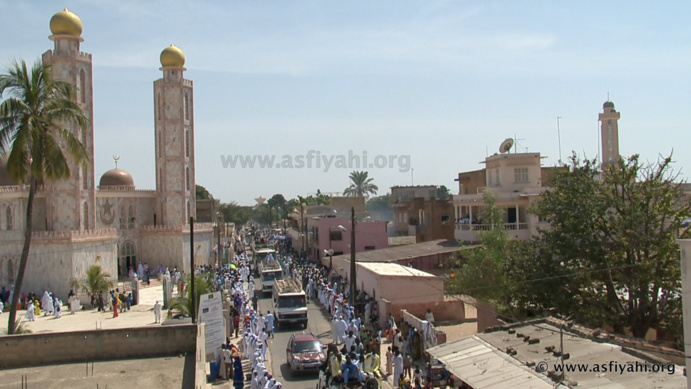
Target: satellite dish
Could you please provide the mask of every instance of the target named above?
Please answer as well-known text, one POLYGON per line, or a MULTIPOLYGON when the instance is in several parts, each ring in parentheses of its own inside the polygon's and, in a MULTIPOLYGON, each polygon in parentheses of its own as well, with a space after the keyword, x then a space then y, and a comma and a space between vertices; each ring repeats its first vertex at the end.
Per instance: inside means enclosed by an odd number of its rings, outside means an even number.
POLYGON ((514 144, 514 140, 512 138, 508 138, 502 142, 499 148, 500 153, 504 153, 508 152, 512 148, 514 144))

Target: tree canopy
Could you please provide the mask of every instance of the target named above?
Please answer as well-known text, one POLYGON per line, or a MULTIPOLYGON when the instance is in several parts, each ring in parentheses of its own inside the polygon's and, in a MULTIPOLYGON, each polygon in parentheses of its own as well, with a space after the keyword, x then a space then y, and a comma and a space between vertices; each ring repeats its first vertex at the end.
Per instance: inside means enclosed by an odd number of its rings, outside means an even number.
POLYGON ((603 172, 595 161, 581 160, 575 155, 570 160, 571 169, 557 171, 549 184, 552 189, 544 193, 533 212, 549 224, 550 228, 542 229, 534 244, 534 250, 519 260, 509 262, 506 273, 511 275, 512 281, 524 284, 523 293, 516 294, 514 303, 524 309, 551 312, 570 316, 589 325, 599 326, 608 325, 620 333, 630 330, 634 336, 643 338, 652 327, 678 333, 680 329, 665 328, 675 315, 680 315, 681 289, 677 236, 682 220, 690 216, 689 204, 683 202, 683 190, 671 169, 671 157, 665 158, 655 164, 642 164, 637 155, 610 165, 603 172))
POLYGON ((0 104, 0 150, 3 154, 9 150, 7 165, 8 174, 17 182, 29 184, 24 232, 24 241, 19 263, 8 323, 8 334, 14 334, 16 313, 29 255, 33 225, 33 207, 37 184, 70 178, 70 164, 78 168, 85 166, 90 162, 85 146, 80 141, 81 135, 87 131, 88 120, 75 100, 75 85, 52 78, 52 67, 38 59, 29 70, 25 61, 13 63, 4 74, 0 74, 0 99, 4 99, 0 104))
POLYGON ((352 197, 369 197, 369 196, 377 193, 378 189, 376 185, 372 183, 373 179, 368 177, 368 172, 364 171, 354 171, 350 174, 349 178, 351 182, 350 186, 344 190, 344 195, 352 197))

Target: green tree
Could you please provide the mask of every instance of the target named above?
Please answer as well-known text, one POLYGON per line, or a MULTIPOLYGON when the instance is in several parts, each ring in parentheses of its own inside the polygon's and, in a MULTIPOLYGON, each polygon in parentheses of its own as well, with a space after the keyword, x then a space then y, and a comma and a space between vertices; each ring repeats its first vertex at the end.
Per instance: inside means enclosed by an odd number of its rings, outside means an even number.
POLYGON ((484 192, 483 199, 485 207, 481 213, 483 221, 490 227, 487 231, 477 231, 479 247, 463 252, 463 265, 456 272, 456 276, 449 284, 446 291, 452 294, 463 294, 473 296, 479 300, 493 304, 501 310, 507 310, 509 306, 511 290, 506 287, 507 277, 505 270, 506 263, 511 253, 510 240, 504 228, 503 210, 496 205, 495 197, 488 192, 484 192))
POLYGON ((70 164, 68 157, 78 166, 88 164, 88 153, 80 141, 80 133, 85 132, 88 120, 74 100, 75 96, 75 88, 71 84, 53 79, 50 66, 39 60, 29 69, 25 62, 14 62, 0 78, 0 98, 5 98, 0 105, 0 148, 3 153, 9 151, 7 169, 11 177, 17 182, 29 184, 29 194, 27 199, 23 249, 20 258, 8 323, 8 334, 13 334, 15 329, 17 307, 27 265, 33 228, 32 219, 35 194, 37 186, 49 181, 63 180, 70 178, 70 164), (76 128, 77 133, 73 133, 70 127, 76 128))
MULTIPOLYGON (((189 316, 192 311, 192 291, 190 274, 185 276, 185 280, 183 292, 183 295, 171 299, 169 309, 184 315, 189 316)), ((194 316, 196 319, 199 309, 201 295, 211 293, 211 287, 212 283, 207 274, 199 274, 195 276, 195 283, 194 294, 196 302, 195 307, 194 316)))
POLYGON ((382 219, 390 220, 392 215, 391 206, 391 194, 387 192, 387 194, 380 196, 373 197, 367 200, 365 207, 368 212, 377 213, 382 216, 382 219))
POLYGON ((439 200, 444 200, 448 199, 451 195, 451 194, 450 190, 444 185, 440 185, 442 186, 437 187, 436 198, 439 200))
POLYGON ((370 194, 376 194, 378 189, 376 185, 372 183, 373 178, 368 178, 368 172, 364 171, 354 171, 350 174, 349 178, 351 182, 350 186, 344 190, 344 195, 352 197, 369 197, 370 194))
POLYGON ((236 227, 237 226, 245 225, 252 218, 253 214, 252 207, 248 206, 241 206, 234 202, 229 203, 221 203, 219 206, 219 210, 222 214, 224 220, 235 223, 236 227))
POLYGON ((551 296, 569 296, 551 301, 547 297, 532 303, 551 311, 571 316, 590 325, 611 325, 619 334, 630 328, 634 336, 643 338, 650 328, 659 328, 672 321, 672 316, 679 312, 680 274, 676 235, 683 219, 688 218, 691 212, 689 204, 683 202, 683 188, 671 170, 671 157, 665 158, 655 164, 642 164, 637 155, 610 165, 602 172, 595 161, 579 160, 575 154, 570 161, 571 169, 556 172, 550 184, 553 189, 545 193, 533 211, 552 227, 540 232, 536 249, 540 255, 534 260, 548 266, 550 273, 544 274, 542 269, 536 269, 537 274, 531 274, 530 269, 522 269, 525 280, 538 280, 544 277, 558 277, 561 281, 552 284, 551 296))
POLYGON ((213 199, 213 197, 206 188, 200 185, 195 185, 196 195, 196 199, 199 200, 204 200, 213 199))
POLYGON ((87 271, 86 278, 83 280, 73 280, 70 286, 81 291, 90 296, 97 296, 103 293, 107 293, 112 289, 113 285, 110 274, 103 272, 101 266, 97 265, 92 265, 87 271))
POLYGON ((275 209, 277 212, 277 216, 278 220, 283 217, 284 217, 286 205, 286 200, 282 194, 274 194, 267 202, 269 209, 269 213, 270 225, 273 221, 273 210, 275 209), (279 208, 282 211, 278 212, 279 208))

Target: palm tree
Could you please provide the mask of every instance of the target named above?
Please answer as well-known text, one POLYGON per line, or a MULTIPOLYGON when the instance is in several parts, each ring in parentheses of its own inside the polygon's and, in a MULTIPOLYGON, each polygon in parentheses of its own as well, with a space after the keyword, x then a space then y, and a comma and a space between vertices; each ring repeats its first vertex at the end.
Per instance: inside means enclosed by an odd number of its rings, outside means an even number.
POLYGON ((368 172, 364 171, 353 171, 349 177, 351 181, 351 185, 344 190, 344 195, 354 197, 369 197, 370 194, 377 194, 378 187, 372 183, 373 178, 368 178, 368 172))
POLYGON ((75 90, 74 85, 52 79, 50 66, 39 60, 29 69, 24 61, 12 63, 5 74, 0 74, 0 98, 6 97, 0 104, 0 152, 5 153, 9 151, 7 166, 8 173, 17 182, 29 185, 29 192, 27 201, 24 240, 11 306, 8 324, 8 334, 14 334, 17 307, 27 264, 31 242, 33 205, 37 186, 46 182, 70 178, 70 170, 68 160, 63 150, 79 165, 88 163, 88 155, 78 136, 68 128, 72 125, 81 131, 86 131, 87 119, 78 105, 74 102, 75 90))
POLYGON ((80 289, 89 296, 98 298, 102 293, 106 293, 112 289, 113 285, 110 274, 103 272, 101 266, 97 265, 92 265, 87 272, 86 279, 82 281, 78 281, 74 280, 70 283, 72 287, 80 289))
MULTIPOLYGON (((181 314, 189 316, 192 311, 192 295, 191 280, 189 274, 185 278, 185 285, 183 293, 183 296, 172 298, 170 304, 169 310, 175 310, 181 314)), ((195 275, 195 290, 194 295, 196 300, 194 317, 196 317, 199 309, 200 297, 205 294, 211 293, 211 283, 209 279, 203 275, 195 275)))

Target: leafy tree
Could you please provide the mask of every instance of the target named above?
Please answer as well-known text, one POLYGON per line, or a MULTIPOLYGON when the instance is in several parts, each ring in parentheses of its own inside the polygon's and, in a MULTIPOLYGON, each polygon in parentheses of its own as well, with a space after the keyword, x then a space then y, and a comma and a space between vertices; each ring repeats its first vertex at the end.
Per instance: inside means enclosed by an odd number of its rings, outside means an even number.
POLYGON ((70 284, 71 287, 78 289, 90 296, 97 296, 102 293, 106 293, 112 289, 113 285, 110 274, 103 272, 101 266, 97 265, 93 265, 87 270, 86 279, 82 280, 73 280, 70 284))
POLYGON ((387 192, 387 194, 380 196, 373 197, 367 200, 365 207, 367 211, 372 212, 377 212, 382 215, 384 219, 390 220, 392 215, 391 206, 391 194, 387 192))
POLYGON ((436 198, 439 200, 444 200, 448 199, 451 195, 451 194, 450 190, 444 185, 440 185, 442 186, 437 187, 436 198))
POLYGON ((200 185, 195 185, 196 195, 196 199, 199 200, 204 200, 213 199, 213 197, 206 188, 200 185))
POLYGON ((506 263, 511 255, 511 243, 507 233, 504 228, 503 215, 502 209, 497 206, 494 196, 486 191, 483 197, 485 207, 481 215, 489 226, 489 230, 477 232, 480 247, 463 252, 463 256, 465 260, 461 268, 456 271, 457 276, 450 281, 447 291, 452 294, 463 294, 472 296, 482 301, 490 303, 504 310, 508 309, 511 296, 510 289, 506 287, 507 277, 505 270, 506 263))
POLYGON ((368 172, 364 171, 353 171, 349 176, 351 183, 349 187, 344 190, 344 195, 352 197, 369 197, 370 194, 376 194, 378 189, 376 185, 372 183, 373 178, 368 178, 368 172))
POLYGON ((17 307, 27 265, 33 228, 32 219, 35 194, 37 186, 49 181, 63 180, 70 178, 70 164, 69 157, 76 166, 88 164, 88 154, 79 139, 79 133, 85 132, 88 120, 80 108, 75 102, 75 88, 71 84, 53 79, 50 66, 38 59, 29 70, 25 62, 15 62, 7 69, 7 73, 0 74, 0 98, 5 98, 0 105, 0 148, 3 153, 9 151, 7 169, 11 177, 17 182, 29 184, 29 192, 27 200, 23 247, 20 259, 8 323, 8 334, 13 334, 15 330, 17 307), (70 129, 71 125, 78 131, 74 134, 70 129))
MULTIPOLYGON (((181 314, 189 316, 192 311, 192 291, 190 274, 185 276, 184 290, 182 295, 171 299, 169 310, 176 311, 181 314)), ((194 294, 196 302, 195 306, 194 317, 196 318, 198 313, 201 295, 211 293, 211 289, 212 283, 207 274, 199 274, 195 276, 195 283, 194 294)))
POLYGON ((269 209, 269 213, 270 225, 273 221, 273 214, 272 210, 275 209, 278 211, 279 209, 283 212, 278 213, 279 219, 285 212, 286 200, 282 194, 274 194, 267 202, 269 209))
MULTIPOLYGON (((688 218, 691 212, 689 204, 683 202, 683 190, 671 170, 671 157, 664 158, 656 164, 642 164, 637 155, 623 159, 601 171, 595 161, 581 160, 575 155, 571 157, 571 169, 556 172, 551 182, 552 189, 544 194, 533 212, 549 223, 551 228, 541 231, 537 241, 535 265, 545 265, 549 272, 538 266, 521 269, 524 280, 540 280, 546 277, 558 277, 560 282, 550 282, 551 293, 535 296, 534 306, 571 316, 590 325, 611 325, 619 334, 630 328, 634 336, 643 338, 650 328, 657 328, 674 321, 672 315, 679 313, 680 273, 676 235, 683 219, 688 218)), ((540 288, 542 280, 525 286, 540 288)))
POLYGON ((237 226, 245 225, 248 221, 252 219, 253 213, 252 207, 248 206, 241 206, 234 202, 229 203, 221 203, 219 206, 219 211, 223 214, 223 219, 232 222, 237 226))

